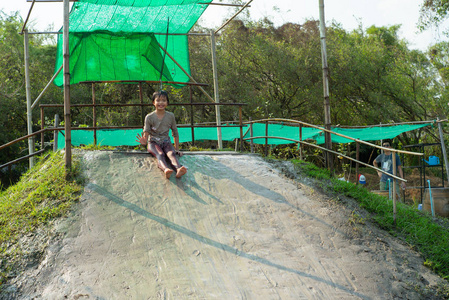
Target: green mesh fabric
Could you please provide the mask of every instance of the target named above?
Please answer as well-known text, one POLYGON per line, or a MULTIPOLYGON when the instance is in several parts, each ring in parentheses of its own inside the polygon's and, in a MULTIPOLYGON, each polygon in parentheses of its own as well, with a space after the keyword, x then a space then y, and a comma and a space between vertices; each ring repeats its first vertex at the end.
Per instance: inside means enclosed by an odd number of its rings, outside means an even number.
MULTIPOLYGON (((171 35, 188 33, 212 0, 80 0, 73 4, 69 20, 69 40, 71 84, 87 81, 159 81, 161 69, 163 69, 162 81, 188 82, 189 78, 175 62, 167 55, 162 68, 164 53, 160 46, 167 47, 167 51, 184 70, 190 74, 188 39, 187 35, 171 35)), ((62 49, 63 43, 61 33, 58 37, 57 57, 55 67, 55 73, 63 63, 62 49)), ((57 86, 63 86, 63 76, 62 71, 56 78, 54 82, 57 86)))
MULTIPOLYGON (((252 136, 255 137, 260 136, 264 136, 283 137, 295 140, 299 140, 300 134, 300 128, 298 127, 285 125, 273 124, 269 124, 268 131, 268 136, 266 133, 266 124, 255 123, 253 126, 253 132, 252 136)), ((302 140, 306 140, 312 138, 322 132, 318 129, 303 127, 302 130, 302 140)), ((286 140, 278 139, 268 139, 268 144, 273 145, 277 145, 294 143, 296 142, 286 140)), ((260 139, 253 139, 254 144, 265 144, 265 139, 264 138, 260 139)), ((251 137, 249 131, 245 136, 245 138, 251 137)))
MULTIPOLYGON (((415 130, 432 124, 426 123, 428 124, 406 125, 401 125, 378 127, 373 127, 354 129, 336 128, 332 129, 334 132, 351 137, 355 139, 366 141, 373 141, 385 139, 392 139, 402 133, 415 130)), ((336 135, 332 135, 332 143, 349 143, 354 141, 336 135)), ((314 138, 318 144, 324 144, 324 135, 319 136, 315 136, 314 138)))
MULTIPOLYGON (((431 125, 431 123, 414 125, 399 125, 384 127, 369 127, 356 129, 334 128, 333 131, 340 134, 364 141, 373 141, 385 139, 391 139, 404 132, 415 130, 427 126, 431 125)), ((97 144, 104 146, 137 146, 136 135, 141 133, 142 129, 127 130, 115 129, 113 130, 97 130, 97 144)), ((269 124, 268 131, 268 136, 290 138, 288 139, 299 140, 299 127, 293 126, 274 124, 269 124)), ((76 146, 93 144, 93 130, 72 130, 72 145, 76 146)), ((217 129, 213 127, 194 128, 195 141, 211 140, 217 140, 217 129)), ((324 144, 324 136, 321 130, 313 128, 302 127, 302 140, 314 140, 319 144, 324 144)), ((221 127, 222 141, 232 141, 240 138, 240 127, 221 127)), ((192 142, 192 133, 191 128, 182 127, 178 128, 180 139, 180 143, 192 142)), ((266 136, 266 125, 257 123, 253 125, 253 137, 262 136, 266 136)), ((296 142, 287 140, 268 138, 268 144, 273 145, 290 144, 296 142)), ((332 135, 332 143, 349 143, 354 141, 336 135, 332 135)), ((65 147, 64 132, 58 134, 58 149, 62 149, 65 147)), ((251 135, 248 125, 243 127, 244 138, 249 138, 251 135)), ((261 138, 252 140, 257 144, 265 144, 265 138, 261 138)))

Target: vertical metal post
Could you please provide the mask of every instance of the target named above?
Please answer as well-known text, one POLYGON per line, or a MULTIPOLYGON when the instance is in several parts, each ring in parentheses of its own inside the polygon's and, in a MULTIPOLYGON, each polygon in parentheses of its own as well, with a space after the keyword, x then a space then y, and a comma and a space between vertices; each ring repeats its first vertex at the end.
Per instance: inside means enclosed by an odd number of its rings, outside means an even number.
MULTIPOLYGON (((29 62, 29 38, 28 31, 26 28, 24 31, 24 45, 25 75, 26 93, 27 115, 27 130, 28 134, 32 134, 32 118, 31 87, 30 83, 29 62)), ((34 153, 34 137, 30 137, 28 140, 28 146, 30 155, 34 153)), ((29 166, 31 169, 34 165, 34 157, 29 157, 29 166)))
MULTIPOLYGON (((303 160, 303 145, 301 142, 299 145, 300 149, 299 148, 300 152, 300 160, 303 160)), ((299 127, 299 141, 302 141, 302 124, 300 124, 299 127)))
POLYGON ((265 136, 266 136, 265 141, 265 156, 268 156, 268 137, 267 139, 268 135, 269 123, 270 122, 266 121, 265 136))
POLYGON ((92 98, 93 106, 92 110, 93 116, 93 124, 94 130, 93 128, 94 146, 98 145, 97 144, 97 131, 96 129, 97 125, 96 114, 96 98, 95 87, 95 83, 92 83, 92 98))
POLYGON ((444 139, 443 131, 441 123, 438 118, 437 120, 438 121, 438 125, 440 140, 442 152, 443 157, 446 170, 446 174, 448 179, 448 184, 449 182, 449 168, 447 154, 444 139))
POLYGON ((240 151, 243 151, 243 121, 242 110, 242 106, 239 106, 239 118, 240 134, 240 151))
POLYGON ((359 179, 358 181, 359 175, 359 164, 358 162, 360 159, 359 160, 360 156, 360 144, 357 140, 356 145, 356 161, 357 159, 356 166, 356 180, 358 185, 359 181, 359 179))
MULTIPOLYGON (((320 20, 320 29, 321 51, 322 60, 323 80, 324 104, 325 125, 325 129, 331 130, 330 100, 329 97, 329 87, 328 83, 329 79, 329 70, 327 60, 326 40, 325 25, 324 0, 319 0, 320 20)), ((330 132, 325 132, 325 140, 326 148, 330 150, 332 149, 332 140, 330 132)), ((331 169, 333 168, 332 156, 330 152, 326 152, 326 163, 328 168, 331 169)))
MULTIPOLYGON (((54 132, 54 138, 53 151, 56 152, 58 148, 58 136, 59 132, 60 131, 56 130, 54 132)), ((55 114, 55 119, 54 126, 55 128, 59 127, 59 115, 57 114, 55 114)))
MULTIPOLYGON (((44 107, 41 107, 40 110, 41 126, 41 130, 43 130, 45 126, 44 113, 44 107)), ((44 132, 42 132, 41 135, 41 147, 40 147, 42 151, 44 148, 44 132)))
MULTIPOLYGON (((252 119, 251 117, 249 118, 250 124, 250 137, 252 138, 253 136, 253 126, 252 119)), ((254 153, 254 144, 253 140, 254 139, 250 139, 250 149, 251 153, 254 153)))
MULTIPOLYGON (((393 194, 392 196, 393 202, 393 223, 396 224, 396 211, 397 213, 396 206, 396 187, 397 179, 393 179, 392 182, 393 186, 392 190, 393 194)), ((397 174, 397 167, 396 156, 396 152, 392 152, 392 157, 393 171, 393 175, 396 176, 397 174)))
POLYGON ((191 127, 192 143, 193 147, 195 144, 194 125, 194 115, 193 102, 192 87, 190 84, 189 88, 190 94, 190 119, 191 127))
POLYGON ((69 57, 70 57, 69 50, 69 0, 63 0, 63 63, 64 101, 64 118, 65 140, 65 162, 66 176, 68 175, 68 171, 71 169, 72 165, 71 132, 71 120, 70 97, 70 80, 69 57))
MULTIPOLYGON (((218 83, 217 61, 216 54, 216 49, 215 34, 213 30, 210 31, 211 41, 212 65, 213 69, 214 91, 214 98, 216 103, 220 102, 219 96, 218 83)), ((220 107, 221 106, 217 105, 215 106, 216 112, 216 122, 217 126, 221 126, 221 120, 220 107)), ((222 138, 221 127, 217 127, 217 132, 218 148, 221 149, 223 148, 222 142, 222 138)))
POLYGON ((143 99, 143 87, 142 82, 139 82, 139 97, 141 105, 141 123, 144 124, 145 120, 144 104, 143 99))

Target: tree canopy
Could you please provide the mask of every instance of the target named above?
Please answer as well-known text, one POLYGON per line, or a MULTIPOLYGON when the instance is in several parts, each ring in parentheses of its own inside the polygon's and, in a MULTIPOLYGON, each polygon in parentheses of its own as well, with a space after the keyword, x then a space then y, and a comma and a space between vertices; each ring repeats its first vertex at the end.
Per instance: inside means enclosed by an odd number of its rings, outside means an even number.
MULTIPOLYGON (((400 25, 384 27, 371 26, 365 29, 361 23, 357 30, 347 31, 340 24, 334 23, 327 27, 327 41, 331 110, 333 125, 355 126, 416 121, 447 118, 448 110, 449 55, 447 42, 433 45, 427 52, 409 49, 407 41, 399 38, 400 25)), ((220 101, 224 103, 247 103, 243 110, 244 118, 257 119, 271 117, 295 119, 315 124, 323 124, 324 116, 319 21, 307 20, 303 24, 287 23, 277 27, 267 19, 258 21, 236 20, 231 22, 216 39, 219 89, 220 101)), ((19 33, 23 22, 18 13, 9 16, 0 12, 0 138, 0 145, 26 134, 26 107, 23 46, 23 38, 19 33)), ((30 35, 30 60, 32 99, 36 98, 53 75, 57 47, 49 36, 30 35)), ((189 42, 192 76, 199 82, 210 84, 205 89, 210 95, 214 95, 210 38, 206 36, 189 36, 189 42)), ((138 85, 124 84, 97 84, 95 88, 98 103, 140 103, 139 92, 143 93, 146 104, 150 102, 150 95, 159 87, 144 84, 141 92, 138 85)), ((97 115, 97 125, 104 126, 141 125, 142 117, 139 108, 101 108, 97 115)), ((195 102, 209 102, 208 98, 198 89, 186 87, 179 89, 168 88, 171 94, 170 99, 172 103, 189 103, 191 91, 195 102)), ((71 89, 71 103, 91 103, 91 85, 73 85, 71 89)), ((90 109, 72 108, 73 126, 85 125, 92 126, 92 114, 90 109)), ((27 146, 25 142, 0 152, 0 164, 26 154, 27 146)), ((215 122, 215 110, 212 105, 194 109, 194 122, 215 122)), ((40 103, 63 104, 63 90, 52 85, 40 103)), ((185 107, 172 106, 179 123, 190 123, 191 111, 185 107)), ((223 107, 221 111, 223 121, 238 121, 238 112, 235 108, 223 107)), ((54 113, 62 114, 61 108, 47 109, 44 123, 53 124, 54 113)), ((400 138, 406 142, 417 142, 423 138, 422 130, 400 138)), ((33 111, 34 131, 40 128, 39 110, 33 111)), ((211 30, 197 26, 193 30, 207 32, 211 30)), ((427 5, 438 3, 428 0, 427 5)))

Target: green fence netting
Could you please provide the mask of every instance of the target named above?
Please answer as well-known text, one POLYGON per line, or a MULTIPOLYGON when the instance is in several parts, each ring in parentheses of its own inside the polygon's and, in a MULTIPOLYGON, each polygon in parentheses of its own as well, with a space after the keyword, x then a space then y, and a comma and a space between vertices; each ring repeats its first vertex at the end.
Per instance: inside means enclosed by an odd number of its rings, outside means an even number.
MULTIPOLYGON (((197 21, 212 0, 141 0, 137 1, 125 0, 79 0, 72 5, 69 20, 69 43, 71 84, 87 81, 159 81, 161 69, 163 72, 162 81, 188 82, 189 78, 182 69, 190 74, 188 39, 187 34, 197 21), (166 48, 168 54, 162 67, 164 52, 161 47, 166 48)), ((55 67, 55 73, 61 67, 63 60, 63 37, 61 33, 58 37, 57 57, 55 67)), ((53 81, 58 86, 63 86, 63 76, 62 71, 53 81)))
MULTIPOLYGON (((340 134, 364 141, 373 141, 385 139, 391 139, 402 133, 418 129, 432 124, 432 122, 422 124, 367 127, 358 129, 334 128, 333 131, 340 134)), ((103 146, 137 146, 136 135, 141 133, 142 129, 113 129, 109 130, 97 130, 97 144, 103 146)), ((300 136, 300 128, 296 126, 277 124, 269 124, 268 129, 268 136, 266 133, 266 124, 256 123, 252 127, 252 137, 265 136, 281 137, 298 141, 300 136)), ((91 145, 94 143, 93 130, 72 130, 71 133, 72 146, 91 145)), ((213 127, 195 127, 194 134, 195 141, 217 140, 217 128, 213 127)), ((314 128, 302 127, 302 140, 314 140, 318 144, 324 144, 324 136, 323 131, 314 128)), ((225 127, 221 127, 222 141, 232 141, 240 138, 240 127, 225 127)), ((180 139, 180 143, 191 142, 193 141, 191 128, 183 127, 178 128, 180 139)), ((287 140, 268 138, 268 144, 273 145, 290 144, 296 142, 287 140)), ((349 143, 354 141, 349 139, 334 135, 332 135, 332 142, 337 143, 349 143)), ((63 149, 65 145, 64 131, 58 134, 58 149, 63 149)), ((244 125, 243 130, 244 138, 249 138, 251 134, 249 125, 244 125)), ((256 144, 265 144, 265 138, 257 138, 252 140, 256 144)))
MULTIPOLYGON (((108 130, 102 129, 104 130, 97 130, 97 145, 104 146, 136 146, 140 144, 136 140, 136 135, 142 133, 142 129, 112 129, 108 130)), ((93 130, 71 130, 71 142, 73 146, 90 145, 94 144, 94 135, 93 130)), ((194 133, 195 141, 213 140, 217 140, 217 128, 213 127, 198 127, 194 129, 194 133)), ((237 138, 240 138, 240 127, 222 127, 222 141, 232 141, 237 138)), ((179 127, 178 131, 180 138, 180 143, 191 142, 193 141, 191 128, 179 127)), ((65 148, 65 141, 64 130, 58 133, 58 149, 61 149, 65 148)), ((169 135, 173 142, 170 131, 169 135)))

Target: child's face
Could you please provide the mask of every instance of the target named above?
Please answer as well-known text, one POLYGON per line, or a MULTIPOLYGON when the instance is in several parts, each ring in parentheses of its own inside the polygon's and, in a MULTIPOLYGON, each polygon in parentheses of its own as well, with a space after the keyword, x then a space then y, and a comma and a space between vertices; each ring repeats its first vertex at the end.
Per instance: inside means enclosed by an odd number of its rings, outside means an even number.
POLYGON ((155 105, 156 110, 165 110, 168 104, 167 97, 163 95, 158 96, 153 102, 154 107, 155 105))

